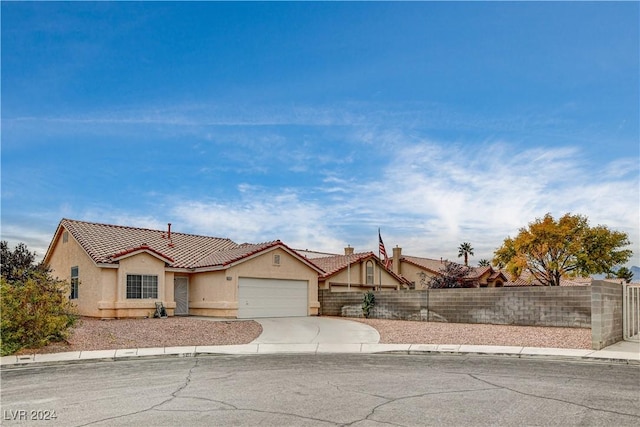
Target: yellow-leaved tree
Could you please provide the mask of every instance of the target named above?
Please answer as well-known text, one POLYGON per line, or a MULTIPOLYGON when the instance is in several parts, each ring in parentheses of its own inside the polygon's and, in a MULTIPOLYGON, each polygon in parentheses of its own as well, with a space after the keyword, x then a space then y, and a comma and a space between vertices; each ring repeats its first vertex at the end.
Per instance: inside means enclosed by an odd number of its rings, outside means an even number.
POLYGON ((526 228, 521 228, 515 238, 507 237, 500 248, 494 252, 493 265, 505 268, 514 277, 519 277, 526 270, 538 281, 545 286, 559 286, 561 278, 565 277, 587 276, 591 274, 611 273, 614 266, 626 263, 632 255, 632 251, 624 248, 630 244, 626 233, 612 230, 602 225, 590 227, 586 216, 566 214, 556 221, 550 214, 537 219, 526 228))

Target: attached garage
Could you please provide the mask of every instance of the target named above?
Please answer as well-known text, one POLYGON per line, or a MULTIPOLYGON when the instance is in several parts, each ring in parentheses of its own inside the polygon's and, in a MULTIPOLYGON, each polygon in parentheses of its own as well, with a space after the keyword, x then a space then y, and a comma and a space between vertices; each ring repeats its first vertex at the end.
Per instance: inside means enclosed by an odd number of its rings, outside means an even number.
POLYGON ((269 279, 255 278, 244 278, 240 277, 238 283, 238 318, 286 317, 303 317, 308 315, 308 281, 296 280, 269 279))

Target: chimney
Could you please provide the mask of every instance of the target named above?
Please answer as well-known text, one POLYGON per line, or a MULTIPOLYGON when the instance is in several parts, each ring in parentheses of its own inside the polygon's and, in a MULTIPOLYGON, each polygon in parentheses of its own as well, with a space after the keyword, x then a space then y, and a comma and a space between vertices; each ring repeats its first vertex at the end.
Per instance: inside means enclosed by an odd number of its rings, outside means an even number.
POLYGON ((171 223, 168 223, 168 231, 167 236, 168 242, 169 240, 168 247, 174 248, 174 245, 171 239, 171 223))
POLYGON ((402 249, 396 245, 397 246, 393 248, 393 262, 392 269, 395 274, 400 275, 401 273, 401 266, 400 261, 402 249))
POLYGON ((354 251, 354 248, 350 247, 350 245, 348 245, 345 249, 344 247, 345 255, 353 255, 354 251))

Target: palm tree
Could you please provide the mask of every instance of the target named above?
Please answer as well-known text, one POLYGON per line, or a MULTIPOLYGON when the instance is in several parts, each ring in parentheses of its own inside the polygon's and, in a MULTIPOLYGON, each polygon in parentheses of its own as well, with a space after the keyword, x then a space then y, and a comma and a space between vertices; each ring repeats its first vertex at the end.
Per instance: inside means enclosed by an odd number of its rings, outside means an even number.
POLYGON ((483 267, 490 266, 490 261, 486 259, 481 259, 478 264, 478 266, 483 267))
POLYGON ((465 264, 465 266, 468 266, 468 256, 470 255, 474 255, 473 250, 474 250, 471 246, 471 244, 467 242, 463 242, 459 247, 458 249, 459 249, 458 257, 460 257, 464 256, 465 264))

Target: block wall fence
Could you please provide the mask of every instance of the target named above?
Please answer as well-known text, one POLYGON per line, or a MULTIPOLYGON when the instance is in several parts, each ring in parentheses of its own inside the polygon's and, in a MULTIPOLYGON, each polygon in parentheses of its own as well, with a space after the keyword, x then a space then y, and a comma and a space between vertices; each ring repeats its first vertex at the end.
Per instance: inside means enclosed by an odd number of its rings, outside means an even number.
MULTIPOLYGON (((499 324, 529 326, 592 328, 592 348, 599 349, 622 339, 622 285, 601 281, 594 281, 591 286, 577 287, 537 287, 446 289, 383 291, 374 292, 375 302, 369 318, 394 319, 439 322, 499 324)), ((319 290, 320 314, 327 316, 362 317, 363 293, 319 290)))

